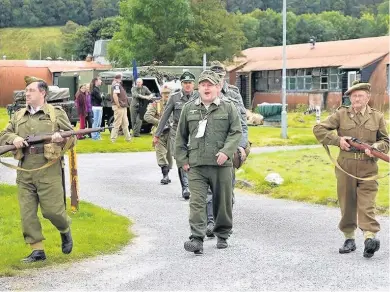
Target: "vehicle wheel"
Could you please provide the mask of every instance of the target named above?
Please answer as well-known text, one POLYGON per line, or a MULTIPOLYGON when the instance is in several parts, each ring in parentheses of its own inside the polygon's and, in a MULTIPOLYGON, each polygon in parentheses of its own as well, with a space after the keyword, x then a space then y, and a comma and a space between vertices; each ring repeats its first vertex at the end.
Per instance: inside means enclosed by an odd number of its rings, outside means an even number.
POLYGON ((153 126, 154 125, 149 124, 142 127, 142 133, 143 133, 147 134, 150 133, 153 126))

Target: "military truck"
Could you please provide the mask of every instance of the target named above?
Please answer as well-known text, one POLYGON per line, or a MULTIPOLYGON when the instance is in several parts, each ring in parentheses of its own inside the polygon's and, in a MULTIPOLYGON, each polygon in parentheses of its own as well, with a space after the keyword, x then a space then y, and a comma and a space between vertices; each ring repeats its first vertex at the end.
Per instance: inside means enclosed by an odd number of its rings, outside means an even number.
MULTIPOLYGON (((69 119, 73 126, 75 126, 79 120, 76 108, 74 102, 71 98, 69 88, 60 88, 57 86, 49 86, 48 95, 47 93, 46 99, 47 103, 56 106, 61 106, 67 114, 69 119)), ((26 98, 24 90, 19 90, 13 92, 14 103, 7 105, 7 111, 10 118, 12 117, 12 114, 21 108, 26 107, 26 98)))
MULTIPOLYGON (((132 127, 131 125, 130 104, 132 99, 131 90, 135 82, 132 71, 127 70, 123 71, 119 70, 109 71, 102 72, 98 75, 101 77, 102 83, 101 89, 103 100, 103 109, 102 126, 106 125, 108 126, 112 125, 114 118, 112 109, 111 96, 111 85, 114 79, 117 74, 122 74, 122 85, 126 92, 128 99, 128 107, 127 114, 129 121, 129 131, 132 127)), ((155 98, 153 99, 159 99, 161 96, 161 88, 157 78, 155 77, 145 76, 143 77, 139 77, 143 79, 143 84, 151 91, 155 98)), ((153 101, 140 100, 140 104, 139 109, 140 116, 143 121, 141 129, 141 133, 149 133, 153 125, 144 121, 143 118, 146 111, 148 104, 153 101)))

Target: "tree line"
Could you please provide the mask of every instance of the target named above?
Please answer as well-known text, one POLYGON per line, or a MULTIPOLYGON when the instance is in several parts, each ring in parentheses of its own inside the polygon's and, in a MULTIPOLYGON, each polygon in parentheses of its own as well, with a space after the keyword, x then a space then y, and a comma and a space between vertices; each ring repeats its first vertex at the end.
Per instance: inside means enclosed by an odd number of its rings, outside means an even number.
MULTIPOLYGON (((168 65, 201 65, 203 53, 207 54, 209 60, 227 60, 238 54, 243 49, 260 46, 276 46, 282 44, 282 14, 276 10, 270 9, 264 10, 256 9, 248 13, 230 12, 226 10, 229 1, 213 0, 124 0, 120 1, 119 16, 95 19, 87 26, 69 20, 62 29, 62 46, 49 42, 43 45, 40 53, 36 50, 30 54, 33 59, 40 55, 55 58, 60 56, 66 59, 84 60, 87 55, 93 53, 94 42, 99 39, 112 39, 108 49, 109 58, 115 66, 131 66, 132 60, 136 59, 139 65, 161 64, 168 65)), ((376 13, 366 11, 359 17, 345 15, 339 11, 327 11, 316 14, 312 13, 296 14, 290 10, 287 15, 287 44, 308 43, 311 37, 315 37, 316 41, 329 41, 387 35, 389 27, 388 2, 386 0, 381 4, 377 5, 376 13)), ((269 1, 275 4, 282 1, 269 1)), ((302 0, 305 4, 311 0, 302 0)))
POLYGON ((119 13, 119 0, 0 0, 0 28, 5 27, 29 27, 50 26, 63 25, 69 20, 82 25, 87 25, 93 20, 106 17, 115 16, 119 13))

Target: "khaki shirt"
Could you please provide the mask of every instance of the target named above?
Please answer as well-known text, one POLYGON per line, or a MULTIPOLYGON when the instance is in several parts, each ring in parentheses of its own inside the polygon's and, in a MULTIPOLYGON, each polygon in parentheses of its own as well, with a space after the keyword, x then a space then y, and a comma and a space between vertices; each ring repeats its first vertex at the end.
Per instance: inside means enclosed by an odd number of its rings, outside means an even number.
MULTIPOLYGON (((162 115, 167 102, 164 102, 160 100, 156 101, 153 101, 155 102, 148 104, 148 106, 146 112, 144 116, 144 120, 149 123, 155 125, 153 126, 157 126, 162 115)), ((169 122, 166 123, 166 128, 170 127, 169 126, 169 122)))
POLYGON ((207 110, 201 102, 200 97, 185 104, 182 111, 179 122, 176 136, 175 147, 176 161, 179 168, 188 163, 192 167, 205 165, 218 166, 216 154, 221 152, 227 155, 229 159, 221 166, 232 166, 232 158, 234 153, 238 147, 242 135, 242 131, 238 113, 233 103, 227 100, 218 98, 215 102, 211 104, 207 110), (199 126, 199 122, 203 119, 207 119, 207 124, 203 137, 196 138, 199 126))
POLYGON ((331 115, 324 121, 314 126, 313 132, 319 142, 326 145, 331 145, 340 146, 340 136, 347 136, 356 138, 365 143, 370 144, 376 143, 377 148, 383 152, 387 153, 389 150, 389 138, 383 113, 368 106, 363 113, 365 114, 359 117, 351 107, 341 106, 335 113, 331 115))
POLYGON ((21 109, 13 115, 8 125, 4 130, 0 132, 0 146, 13 144, 14 139, 18 137, 26 138, 27 136, 47 134, 55 132, 62 130, 66 131, 73 130, 73 128, 64 110, 60 107, 54 107, 55 113, 55 125, 51 122, 49 109, 47 104, 45 104, 33 114, 29 110, 21 109), (25 114, 21 117, 20 110, 25 110, 25 114))

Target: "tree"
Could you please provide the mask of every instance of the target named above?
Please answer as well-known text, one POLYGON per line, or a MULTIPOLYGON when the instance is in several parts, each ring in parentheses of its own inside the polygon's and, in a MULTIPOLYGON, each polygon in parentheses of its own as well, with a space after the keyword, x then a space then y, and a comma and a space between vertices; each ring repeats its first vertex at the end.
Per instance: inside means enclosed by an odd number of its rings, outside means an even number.
POLYGON ((245 36, 241 29, 238 17, 234 14, 230 14, 225 10, 220 0, 193 0, 191 3, 191 8, 194 19, 194 21, 187 33, 185 43, 187 48, 176 57, 174 64, 193 65, 202 65, 202 57, 205 52, 208 56, 208 60, 220 60, 231 59, 233 56, 241 51, 246 40, 245 36), (197 51, 196 58, 194 52, 197 51), (185 56, 187 52, 189 55, 185 56))
POLYGON ((150 0, 125 0, 120 3, 120 13, 122 17, 121 30, 114 35, 113 41, 108 46, 109 59, 123 66, 129 66, 134 58, 141 64, 150 64, 154 61, 161 61, 165 64, 174 59, 176 52, 184 50, 186 46, 181 41, 189 27, 191 19, 190 7, 187 0, 162 0, 158 1, 150 0))
POLYGON ((0 28, 5 27, 7 27, 11 25, 12 15, 12 8, 11 1, 9 0, 0 0, 0 28))
POLYGON ((64 55, 68 57, 71 56, 76 59, 84 60, 88 54, 92 54, 93 52, 95 41, 101 39, 111 39, 115 32, 119 30, 119 17, 111 17, 92 21, 88 27, 81 26, 71 21, 67 22, 66 26, 61 30, 63 35, 64 43, 64 55))

